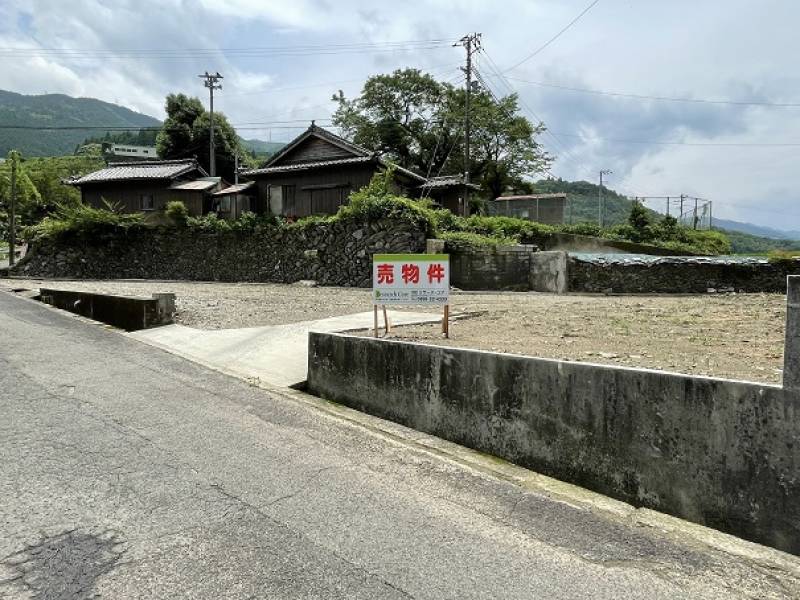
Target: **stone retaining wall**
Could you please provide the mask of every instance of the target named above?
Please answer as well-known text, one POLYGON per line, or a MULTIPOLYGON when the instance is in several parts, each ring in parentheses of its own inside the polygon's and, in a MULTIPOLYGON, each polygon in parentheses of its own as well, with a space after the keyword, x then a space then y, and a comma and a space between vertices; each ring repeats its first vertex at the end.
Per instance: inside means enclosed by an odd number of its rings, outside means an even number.
POLYGON ((579 363, 330 334, 310 333, 308 390, 322 397, 503 458, 546 474, 628 502, 664 512, 800 555, 800 393, 775 386, 654 371, 579 363))
POLYGON ((787 275, 800 274, 800 261, 771 263, 764 260, 753 260, 747 263, 728 262, 724 258, 702 257, 685 257, 663 258, 647 262, 633 260, 621 262, 585 259, 569 255, 567 267, 567 288, 569 292, 616 293, 705 293, 709 291, 762 292, 785 292, 787 275))
POLYGON ((89 240, 77 239, 38 243, 14 269, 11 274, 35 277, 96 278, 128 278, 291 283, 300 280, 315 280, 323 285, 366 287, 371 286, 371 256, 375 253, 421 253, 425 251, 425 233, 406 223, 397 220, 366 223, 350 222, 270 229, 259 232, 236 231, 217 233, 206 233, 188 229, 147 229, 89 240))

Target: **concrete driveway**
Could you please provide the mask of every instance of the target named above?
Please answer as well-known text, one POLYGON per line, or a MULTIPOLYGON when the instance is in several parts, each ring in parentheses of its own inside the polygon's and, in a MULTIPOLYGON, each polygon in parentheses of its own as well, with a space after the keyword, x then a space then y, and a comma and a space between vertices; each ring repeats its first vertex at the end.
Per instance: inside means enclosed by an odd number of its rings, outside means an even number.
MULTIPOLYGON (((275 326, 214 330, 202 330, 179 325, 172 325, 130 333, 131 337, 229 373, 248 378, 252 378, 285 388, 306 381, 308 354, 308 335, 309 331, 326 332, 341 332, 367 329, 373 327, 373 312, 365 312, 349 315, 275 326)), ((429 313, 401 311, 388 311, 390 322, 393 326, 436 322, 442 319, 440 315, 429 313)))

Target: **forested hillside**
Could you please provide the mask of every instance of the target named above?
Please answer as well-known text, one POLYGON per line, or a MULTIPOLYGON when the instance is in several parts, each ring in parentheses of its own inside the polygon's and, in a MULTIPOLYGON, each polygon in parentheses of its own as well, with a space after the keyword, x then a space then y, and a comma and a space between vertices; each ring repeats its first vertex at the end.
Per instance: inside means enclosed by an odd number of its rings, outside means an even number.
POLYGON ((42 130, 37 127, 129 127, 133 128, 161 126, 159 120, 117 105, 90 98, 75 98, 60 94, 26 95, 0 90, 0 156, 5 156, 11 148, 18 150, 25 156, 54 156, 70 154, 88 137, 103 136, 103 131, 88 129, 42 130))

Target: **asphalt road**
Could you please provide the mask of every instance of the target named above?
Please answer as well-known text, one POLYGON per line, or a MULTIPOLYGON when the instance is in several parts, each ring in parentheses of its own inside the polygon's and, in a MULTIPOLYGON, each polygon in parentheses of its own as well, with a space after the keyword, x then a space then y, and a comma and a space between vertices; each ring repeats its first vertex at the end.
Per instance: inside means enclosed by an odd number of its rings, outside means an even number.
POLYGON ((799 596, 797 563, 787 556, 788 568, 739 556, 598 511, 560 501, 419 448, 408 440, 425 438, 420 435, 395 436, 343 419, 315 405, 259 389, 103 328, 0 291, 0 598, 621 598, 755 598, 799 596))

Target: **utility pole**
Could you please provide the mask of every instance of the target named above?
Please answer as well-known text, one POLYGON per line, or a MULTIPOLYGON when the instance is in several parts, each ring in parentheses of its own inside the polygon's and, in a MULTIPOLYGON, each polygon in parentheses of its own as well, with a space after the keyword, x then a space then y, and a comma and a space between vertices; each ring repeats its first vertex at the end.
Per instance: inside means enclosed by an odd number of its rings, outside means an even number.
POLYGON ((209 170, 210 176, 214 177, 216 172, 215 157, 214 134, 214 89, 222 89, 222 84, 217 82, 224 77, 217 72, 214 74, 209 74, 207 70, 204 74, 197 76, 204 79, 204 86, 209 89, 210 99, 210 136, 209 159, 209 170))
POLYGON ((465 102, 465 121, 464 125, 465 137, 465 153, 463 202, 462 213, 465 216, 468 212, 468 204, 471 162, 470 151, 470 140, 471 136, 470 117, 470 106, 472 86, 472 55, 480 49, 481 41, 481 33, 473 33, 465 36, 454 46, 461 45, 466 49, 466 66, 462 69, 466 75, 465 102))
POLYGON ((17 176, 17 166, 19 154, 15 151, 9 152, 9 158, 11 162, 11 190, 9 216, 9 266, 15 265, 15 251, 16 239, 15 220, 16 198, 17 176))
POLYGON ((666 216, 670 216, 670 198, 671 197, 667 196, 666 201, 666 216))
POLYGON ((234 157, 235 161, 234 176, 234 183, 235 185, 239 183, 238 178, 239 180, 239 162, 238 151, 236 151, 234 157))
POLYGON ((693 229, 697 229, 698 223, 698 199, 696 196, 694 199, 694 206, 693 225, 693 229))
POLYGON ((603 175, 609 175, 614 172, 610 170, 604 169, 599 171, 599 177, 598 200, 598 225, 601 229, 603 226, 603 197, 602 193, 603 187, 603 175))
POLYGON ((680 198, 680 210, 678 220, 680 225, 683 221, 684 203, 685 196, 687 195, 681 193, 680 198))

